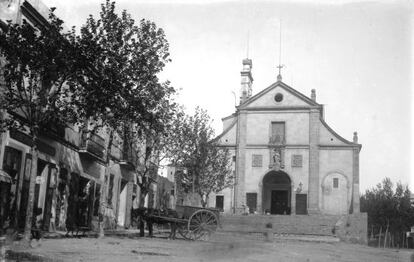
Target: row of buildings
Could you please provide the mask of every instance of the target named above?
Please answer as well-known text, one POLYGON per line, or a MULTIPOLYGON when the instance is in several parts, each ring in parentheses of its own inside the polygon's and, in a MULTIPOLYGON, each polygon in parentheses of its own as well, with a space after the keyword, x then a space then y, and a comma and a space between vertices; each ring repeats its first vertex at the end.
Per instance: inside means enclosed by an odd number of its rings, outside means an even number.
MULTIPOLYGON (((292 214, 346 214, 359 212, 359 155, 361 148, 355 131, 351 142, 338 134, 324 121, 324 107, 316 101, 316 92, 312 89, 310 98, 282 82, 280 72, 275 83, 253 95, 252 59, 244 59, 241 75, 241 97, 235 113, 223 118, 223 133, 216 138, 221 146, 229 149, 233 156, 234 186, 212 195, 208 202, 208 206, 220 209, 227 213, 292 214)), ((92 134, 73 127, 62 128, 52 125, 41 137, 38 146, 40 152, 36 182, 35 211, 39 222, 45 230, 64 229, 68 230, 79 225, 91 226, 97 221, 101 188, 105 185, 105 228, 113 228, 118 225, 128 227, 131 223, 131 210, 137 203, 139 192, 137 171, 140 162, 131 151, 132 141, 115 140, 107 153, 108 136, 104 133, 92 134), (106 162, 106 154, 110 155, 109 163, 106 162)), ((18 131, 10 131, 0 135, 0 187, 0 223, 6 226, 6 220, 12 218, 19 226, 23 226, 27 201, 31 158, 30 153, 31 140, 26 134, 18 131)), ((26 18, 32 25, 45 24, 48 10, 40 1, 1 1, 0 18, 4 21, 10 19, 18 22, 26 18)), ((163 180, 161 190, 150 192, 147 204, 152 207, 176 191, 163 180)), ((200 204, 196 197, 180 197, 180 204, 200 204)), ((167 169, 167 176, 173 181, 175 169, 167 169)), ((170 208, 175 202, 168 199, 170 208)))
MULTIPOLYGON (((124 141, 120 138, 115 137, 111 143, 109 152, 107 152, 109 136, 104 131, 96 133, 86 132, 76 127, 60 127, 51 123, 49 127, 41 132, 38 142, 39 157, 35 189, 34 215, 37 225, 46 231, 63 230, 75 230, 79 227, 88 227, 92 229, 97 226, 99 215, 99 206, 103 203, 104 217, 104 228, 113 229, 119 226, 128 228, 131 224, 131 209, 139 206, 139 191, 137 171, 141 162, 133 148, 140 147, 145 149, 144 142, 124 141), (105 203, 100 202, 101 187, 105 187, 105 203), (109 164, 106 160, 109 153, 109 164)), ((11 130, 0 134, 0 224, 2 230, 12 226, 20 229, 24 228, 29 192, 30 169, 32 160, 30 150, 32 143, 31 137, 25 133, 17 130, 11 130)), ((15 1, 0 1, 0 24, 3 30, 6 28, 6 21, 11 20, 19 24, 24 19, 31 24, 36 27, 45 23, 50 11, 41 1, 36 0, 15 1)), ((147 206, 155 207, 157 203, 156 183, 154 183, 146 201, 147 206)), ((163 194, 171 194, 165 188, 165 181, 163 181, 163 194)), ((0 74, 0 85, 4 85, 4 80, 0 74)), ((6 117, 5 111, 1 117, 6 117)))

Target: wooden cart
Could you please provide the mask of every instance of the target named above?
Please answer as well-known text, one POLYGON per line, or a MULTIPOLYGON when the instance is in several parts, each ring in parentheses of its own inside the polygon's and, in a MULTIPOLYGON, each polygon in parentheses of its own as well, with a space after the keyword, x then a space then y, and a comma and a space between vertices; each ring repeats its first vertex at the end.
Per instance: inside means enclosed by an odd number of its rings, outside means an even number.
POLYGON ((211 234, 214 233, 219 225, 219 210, 210 208, 204 208, 200 207, 188 206, 177 205, 175 210, 177 214, 177 217, 169 217, 163 216, 151 215, 149 216, 157 220, 167 222, 171 224, 172 228, 172 231, 174 226, 177 231, 184 239, 193 240, 208 240, 211 234))

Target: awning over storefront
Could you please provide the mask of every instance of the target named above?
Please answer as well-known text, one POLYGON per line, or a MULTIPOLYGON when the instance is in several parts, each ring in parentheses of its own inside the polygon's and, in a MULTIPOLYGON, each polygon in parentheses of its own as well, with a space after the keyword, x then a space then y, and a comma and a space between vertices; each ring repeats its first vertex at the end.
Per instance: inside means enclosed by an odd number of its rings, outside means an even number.
POLYGON ((0 182, 11 183, 12 183, 12 179, 9 174, 2 170, 0 170, 0 182))

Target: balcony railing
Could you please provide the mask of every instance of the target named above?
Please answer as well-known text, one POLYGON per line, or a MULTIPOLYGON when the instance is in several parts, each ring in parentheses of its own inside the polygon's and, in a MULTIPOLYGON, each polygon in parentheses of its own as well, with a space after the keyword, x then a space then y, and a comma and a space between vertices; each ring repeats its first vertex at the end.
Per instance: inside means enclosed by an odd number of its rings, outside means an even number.
POLYGON ((81 137, 80 150, 81 153, 87 153, 98 158, 103 159, 105 154, 105 140, 101 137, 98 135, 94 134, 90 132, 84 132, 81 137))
POLYGON ((122 151, 122 155, 120 161, 120 165, 122 165, 131 169, 135 168, 137 163, 137 158, 135 150, 129 145, 124 145, 124 147, 122 151))
POLYGON ((111 147, 111 157, 116 160, 119 161, 121 161, 122 157, 122 146, 117 142, 113 142, 112 146, 111 147))

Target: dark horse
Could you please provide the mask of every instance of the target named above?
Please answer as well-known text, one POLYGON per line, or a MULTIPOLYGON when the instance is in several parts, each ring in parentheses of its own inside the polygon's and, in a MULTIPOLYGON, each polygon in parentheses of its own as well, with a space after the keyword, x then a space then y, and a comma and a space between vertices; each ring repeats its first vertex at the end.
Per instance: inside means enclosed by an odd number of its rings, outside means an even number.
POLYGON ((166 220, 170 218, 178 218, 178 214, 175 210, 169 209, 160 209, 146 208, 142 207, 137 209, 133 209, 131 214, 133 219, 137 221, 137 227, 140 231, 140 236, 143 237, 145 236, 144 230, 145 228, 145 224, 146 222, 149 233, 149 236, 152 237, 153 235, 153 224, 161 225, 165 224, 169 224, 171 229, 170 234, 168 238, 172 239, 176 239, 176 231, 178 226, 177 223, 166 220), (167 219, 162 219, 166 217, 167 219))

